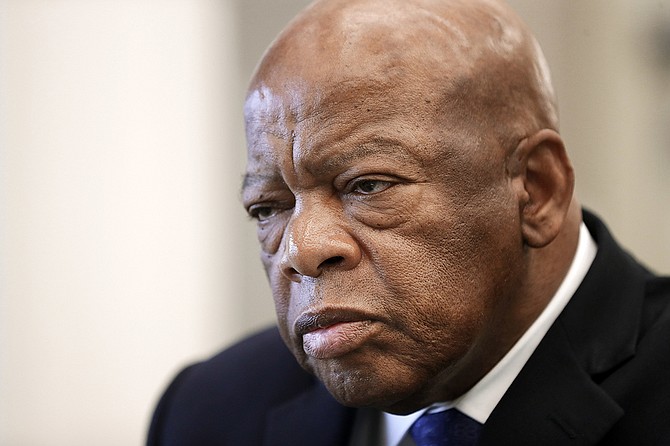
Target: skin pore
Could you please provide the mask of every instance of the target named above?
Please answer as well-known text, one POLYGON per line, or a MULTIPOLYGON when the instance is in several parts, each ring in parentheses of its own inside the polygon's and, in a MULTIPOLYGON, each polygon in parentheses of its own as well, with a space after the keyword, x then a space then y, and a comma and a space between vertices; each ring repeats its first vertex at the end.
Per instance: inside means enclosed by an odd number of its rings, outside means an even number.
POLYGON ((454 399, 472 387, 503 356, 546 306, 568 269, 576 248, 581 213, 573 195, 573 172, 560 137, 552 90, 546 65, 533 36, 504 3, 491 0, 321 0, 312 5, 291 23, 266 53, 251 83, 245 107, 249 159, 243 190, 244 206, 257 221, 262 260, 273 292, 280 333, 299 363, 323 382, 336 399, 346 405, 377 408, 395 413, 408 413, 432 403, 454 399))

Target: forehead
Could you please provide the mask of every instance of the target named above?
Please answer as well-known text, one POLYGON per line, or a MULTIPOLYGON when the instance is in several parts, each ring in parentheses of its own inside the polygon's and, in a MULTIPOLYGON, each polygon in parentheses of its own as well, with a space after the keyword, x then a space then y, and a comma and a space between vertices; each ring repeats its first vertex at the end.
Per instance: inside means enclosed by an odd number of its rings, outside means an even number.
POLYGON ((397 75, 386 73, 384 77, 350 78, 334 80, 330 78, 311 80, 299 78, 286 78, 280 85, 270 82, 261 84, 249 93, 245 106, 245 118, 249 136, 267 133, 275 137, 284 139, 297 137, 296 131, 302 128, 319 127, 320 131, 327 132, 337 127, 348 127, 383 119, 396 118, 400 115, 410 115, 414 111, 428 111, 441 95, 436 88, 425 88, 429 81, 408 73, 397 75))
POLYGON ((392 139, 416 130, 419 119, 425 127, 433 119, 440 104, 453 108, 453 104, 446 104, 455 85, 467 76, 455 62, 436 69, 434 64, 408 57, 411 52, 408 42, 396 42, 386 45, 384 49, 374 47, 380 44, 372 39, 370 45, 354 41, 361 38, 348 36, 336 44, 321 43, 319 54, 314 53, 313 40, 292 45, 286 51, 276 50, 285 57, 279 58, 271 52, 262 65, 249 91, 245 105, 245 119, 250 152, 263 151, 282 143, 293 148, 297 147, 331 145, 352 135, 392 139), (301 45, 300 55, 292 53, 301 45))
POLYGON ((249 95, 246 106, 246 118, 249 161, 280 161, 275 157, 285 153, 290 155, 294 164, 306 159, 324 168, 374 153, 388 155, 400 150, 413 151, 426 144, 428 136, 432 137, 437 106, 436 94, 433 90, 396 84, 367 79, 333 84, 323 83, 309 86, 304 82, 291 88, 271 88, 264 86, 254 91, 249 95))

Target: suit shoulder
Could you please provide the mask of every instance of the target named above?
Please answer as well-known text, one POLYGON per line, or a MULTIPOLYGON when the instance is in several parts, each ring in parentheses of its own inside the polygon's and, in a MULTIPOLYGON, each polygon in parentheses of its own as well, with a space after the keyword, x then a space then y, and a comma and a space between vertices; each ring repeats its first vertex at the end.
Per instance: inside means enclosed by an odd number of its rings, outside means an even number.
POLYGON ((249 440, 255 435, 261 435, 257 423, 265 418, 271 407, 278 405, 315 384, 315 379, 300 367, 283 343, 276 328, 271 328, 245 339, 207 360, 187 367, 176 376, 163 395, 155 411, 150 428, 148 445, 191 444, 195 445, 224 444, 233 444, 237 435, 244 436, 249 440))
POLYGON ((670 425, 658 420, 664 420, 670 412, 670 382, 667 378, 670 371, 670 299, 670 278, 653 277, 646 282, 645 299, 635 355, 626 362, 602 383, 603 388, 612 396, 623 409, 625 414, 604 440, 603 444, 670 444, 670 425))
POLYGON ((296 377, 298 383, 302 383, 306 380, 312 382, 311 376, 304 372, 284 344, 275 326, 255 334, 229 347, 206 361, 196 364, 194 373, 201 379, 218 383, 225 379, 239 385, 260 380, 280 380, 289 379, 289 382, 293 382, 292 376, 296 377))
POLYGON ((670 324, 670 277, 654 277, 647 282, 645 292, 645 302, 642 315, 642 324, 643 330, 658 324, 670 324))

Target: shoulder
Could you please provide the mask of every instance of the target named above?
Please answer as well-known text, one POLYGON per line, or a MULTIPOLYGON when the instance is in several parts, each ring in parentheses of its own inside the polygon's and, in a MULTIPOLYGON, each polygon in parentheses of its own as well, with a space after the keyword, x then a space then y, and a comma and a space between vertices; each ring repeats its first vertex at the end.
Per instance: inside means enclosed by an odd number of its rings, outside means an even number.
POLYGON ((192 444, 196 445, 219 444, 236 444, 236 438, 246 438, 246 444, 252 444, 250 437, 262 435, 260 426, 269 409, 315 385, 314 378, 302 370, 284 345, 277 330, 273 328, 254 335, 227 349, 206 361, 189 366, 176 376, 163 395, 155 411, 150 430, 148 445, 192 444))
POLYGON ((281 382, 285 388, 291 389, 308 385, 314 381, 311 376, 301 369, 282 341, 277 329, 273 327, 260 332, 245 339, 214 356, 206 361, 193 365, 182 372, 183 385, 196 383, 200 386, 205 387, 210 391, 217 390, 231 394, 242 393, 251 390, 257 390, 261 387, 271 387, 274 382, 281 382))
POLYGON ((641 325, 645 335, 648 330, 660 329, 664 326, 666 330, 670 324, 670 277, 655 277, 647 281, 645 289, 645 303, 643 308, 641 325))
POLYGON ((653 278, 647 282, 645 301, 641 318, 639 335, 634 356, 601 383, 604 390, 614 398, 624 411, 624 416, 607 437, 604 444, 667 444, 670 440, 670 426, 664 421, 670 411, 670 349, 670 278, 653 278))

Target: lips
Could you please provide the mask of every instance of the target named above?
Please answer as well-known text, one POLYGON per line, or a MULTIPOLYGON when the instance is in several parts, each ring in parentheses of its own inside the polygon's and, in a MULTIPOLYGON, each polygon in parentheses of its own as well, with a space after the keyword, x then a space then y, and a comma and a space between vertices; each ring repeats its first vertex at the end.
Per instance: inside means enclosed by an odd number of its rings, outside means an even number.
POLYGON ((302 336, 303 349, 307 355, 317 359, 333 359, 347 354, 361 347, 376 331, 378 324, 370 317, 362 313, 349 311, 323 311, 321 312, 307 312, 298 317, 294 325, 295 334, 302 336))

